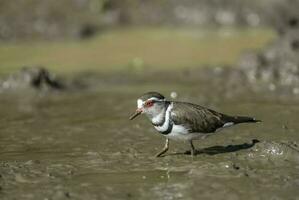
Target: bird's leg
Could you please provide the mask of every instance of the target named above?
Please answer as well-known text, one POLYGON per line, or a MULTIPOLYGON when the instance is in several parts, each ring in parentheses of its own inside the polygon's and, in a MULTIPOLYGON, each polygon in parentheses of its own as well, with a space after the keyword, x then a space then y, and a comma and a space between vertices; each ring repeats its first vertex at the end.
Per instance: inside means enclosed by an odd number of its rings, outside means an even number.
POLYGON ((195 155, 196 151, 196 150, 194 146, 192 140, 190 140, 191 151, 190 152, 192 157, 195 155))
POLYGON ((161 149, 163 150, 154 156, 159 157, 161 156, 168 151, 169 147, 169 139, 167 138, 163 149, 161 149))

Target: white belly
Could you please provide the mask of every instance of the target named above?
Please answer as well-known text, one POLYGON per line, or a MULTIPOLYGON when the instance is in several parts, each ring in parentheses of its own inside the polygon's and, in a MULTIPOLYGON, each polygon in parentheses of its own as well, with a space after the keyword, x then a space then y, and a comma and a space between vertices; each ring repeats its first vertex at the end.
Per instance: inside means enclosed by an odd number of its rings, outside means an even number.
POLYGON ((184 127, 180 125, 173 125, 173 127, 172 131, 168 134, 164 136, 172 140, 179 140, 188 141, 193 140, 206 138, 207 134, 197 133, 190 133, 187 131, 189 130, 184 127))

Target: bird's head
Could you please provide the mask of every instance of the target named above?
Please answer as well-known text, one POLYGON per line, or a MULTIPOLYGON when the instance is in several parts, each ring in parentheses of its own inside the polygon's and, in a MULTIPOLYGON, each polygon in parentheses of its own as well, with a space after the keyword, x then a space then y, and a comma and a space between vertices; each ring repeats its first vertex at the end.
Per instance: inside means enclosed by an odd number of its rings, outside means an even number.
POLYGON ((130 120, 132 120, 138 116, 139 115, 144 113, 145 114, 150 118, 152 118, 161 113, 165 107, 165 103, 166 101, 164 96, 157 92, 147 92, 137 99, 137 109, 134 114, 130 117, 130 120))

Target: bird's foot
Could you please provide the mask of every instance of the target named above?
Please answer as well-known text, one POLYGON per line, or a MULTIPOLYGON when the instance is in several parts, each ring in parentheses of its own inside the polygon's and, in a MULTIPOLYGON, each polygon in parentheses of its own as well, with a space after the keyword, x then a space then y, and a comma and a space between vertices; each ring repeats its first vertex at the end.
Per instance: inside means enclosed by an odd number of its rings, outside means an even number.
POLYGON ((164 148, 163 150, 162 148, 162 151, 156 154, 155 157, 162 157, 168 150, 168 148, 164 148))
POLYGON ((167 138, 165 142, 164 149, 163 147, 162 151, 156 154, 155 157, 160 157, 165 153, 168 151, 169 147, 169 139, 167 138))

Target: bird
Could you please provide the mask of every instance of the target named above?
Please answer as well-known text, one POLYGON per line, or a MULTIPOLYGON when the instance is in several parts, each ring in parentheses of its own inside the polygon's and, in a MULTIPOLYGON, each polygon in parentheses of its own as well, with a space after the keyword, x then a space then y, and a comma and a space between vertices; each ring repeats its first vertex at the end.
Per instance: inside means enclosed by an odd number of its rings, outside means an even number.
POLYGON ((252 117, 242 116, 230 116, 199 105, 187 102, 171 101, 167 100, 163 95, 157 92, 148 92, 137 98, 137 108, 134 114, 131 115, 129 119, 132 120, 141 114, 145 114, 157 131, 161 134, 166 137, 164 148, 154 156, 160 157, 166 153, 169 149, 170 140, 176 140, 189 142, 191 149, 190 153, 192 157, 196 154, 196 150, 193 144, 193 140, 203 139, 211 135, 220 129, 243 123, 251 123, 262 122, 252 117))

